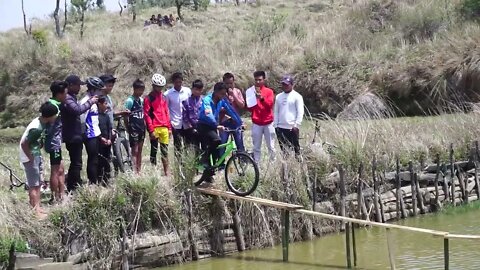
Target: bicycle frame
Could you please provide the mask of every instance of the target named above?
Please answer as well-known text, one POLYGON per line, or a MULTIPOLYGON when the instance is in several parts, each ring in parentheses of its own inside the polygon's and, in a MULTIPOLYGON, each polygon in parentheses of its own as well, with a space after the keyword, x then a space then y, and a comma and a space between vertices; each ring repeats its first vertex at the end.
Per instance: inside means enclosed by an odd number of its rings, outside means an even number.
POLYGON ((213 159, 211 155, 210 155, 209 159, 210 165, 212 165, 214 167, 219 167, 226 159, 231 153, 236 151, 237 149, 235 142, 233 138, 233 132, 230 131, 229 134, 227 142, 218 146, 217 149, 218 150, 224 148, 225 148, 225 151, 223 155, 219 158, 215 164, 213 164, 213 159))

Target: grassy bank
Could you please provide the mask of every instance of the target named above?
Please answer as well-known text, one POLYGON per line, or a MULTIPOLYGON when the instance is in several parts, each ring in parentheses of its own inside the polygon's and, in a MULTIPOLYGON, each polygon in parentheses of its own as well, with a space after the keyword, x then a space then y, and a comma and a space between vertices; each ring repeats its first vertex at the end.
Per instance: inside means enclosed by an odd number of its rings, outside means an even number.
POLYGON ((174 28, 142 27, 142 20, 158 13, 175 13, 174 8, 166 9, 154 8, 140 11, 138 22, 132 23, 131 17, 99 12, 87 13, 84 40, 79 40, 79 24, 72 20, 63 39, 54 38, 52 22, 34 22, 33 29, 39 33, 35 39, 26 37, 24 31, 16 30, 0 34, 0 65, 4 67, 0 74, 0 122, 2 127, 26 124, 48 94, 48 86, 52 79, 62 78, 73 72, 84 76, 108 72, 120 78, 114 94, 116 101, 123 101, 129 92, 130 84, 138 77, 147 80, 155 71, 168 74, 181 69, 189 82, 197 78, 207 81, 209 88, 226 70, 236 73, 240 86, 245 87, 251 83, 251 72, 256 69, 267 69, 272 87, 278 89, 277 78, 287 71, 297 76, 297 88, 304 95, 307 105, 312 112, 324 112, 334 117, 356 97, 367 91, 377 94, 399 115, 419 115, 448 111, 453 107, 462 109, 478 99, 477 69, 479 26, 475 21, 467 20, 460 10, 464 1, 411 0, 393 1, 386 0, 294 1, 261 0, 258 5, 242 5, 238 7, 229 4, 210 6, 207 11, 195 12, 185 8, 184 22, 174 28))

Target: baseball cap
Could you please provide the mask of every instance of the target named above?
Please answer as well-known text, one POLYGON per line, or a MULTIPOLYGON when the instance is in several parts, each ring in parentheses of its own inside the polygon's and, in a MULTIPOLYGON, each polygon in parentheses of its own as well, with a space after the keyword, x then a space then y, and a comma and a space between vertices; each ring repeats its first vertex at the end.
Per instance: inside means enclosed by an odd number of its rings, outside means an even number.
POLYGON ((284 84, 293 85, 294 81, 293 77, 290 75, 286 75, 282 77, 281 83, 284 84))
POLYGON ((104 83, 111 82, 115 83, 115 82, 117 78, 112 75, 108 74, 104 74, 99 77, 104 83))
POLYGON ((86 83, 81 80, 77 75, 70 75, 65 79, 65 83, 66 82, 70 85, 85 85, 86 83))

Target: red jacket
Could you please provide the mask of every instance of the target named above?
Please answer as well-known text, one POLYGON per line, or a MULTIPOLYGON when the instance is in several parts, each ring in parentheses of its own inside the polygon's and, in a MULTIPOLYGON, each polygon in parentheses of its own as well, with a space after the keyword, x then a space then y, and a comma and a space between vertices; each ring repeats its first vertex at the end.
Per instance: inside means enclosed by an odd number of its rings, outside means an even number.
POLYGON ((257 103, 254 107, 248 108, 252 114, 252 123, 259 125, 267 125, 273 122, 274 118, 273 117, 274 95, 274 93, 272 89, 266 87, 265 85, 260 88, 260 92, 263 99, 257 98, 257 103))
POLYGON ((152 91, 144 100, 144 117, 146 124, 148 132, 152 133, 156 127, 166 127, 171 131, 171 126, 168 107, 165 99, 162 92, 158 92, 152 91))

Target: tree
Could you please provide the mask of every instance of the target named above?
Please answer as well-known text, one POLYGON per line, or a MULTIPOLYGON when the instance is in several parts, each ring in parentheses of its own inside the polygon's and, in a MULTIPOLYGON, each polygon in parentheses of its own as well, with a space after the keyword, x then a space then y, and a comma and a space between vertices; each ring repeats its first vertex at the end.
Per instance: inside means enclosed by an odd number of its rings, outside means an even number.
POLYGON ((81 19, 80 33, 80 37, 83 38, 84 30, 84 25, 85 13, 92 4, 91 0, 71 0, 71 4, 78 10, 81 12, 81 16, 80 21, 81 19))
POLYGON ((67 16, 68 12, 67 7, 67 0, 65 0, 64 3, 64 23, 62 31, 62 33, 65 33, 65 29, 67 24, 67 16))
POLYGON ((130 9, 132 13, 133 21, 134 23, 136 20, 136 0, 128 0, 127 2, 130 7, 129 9, 130 9))
POLYGON ((123 10, 123 6, 120 1, 121 0, 118 0, 118 4, 120 8, 120 10, 119 15, 122 16, 123 10))
POLYGON ((31 34, 31 24, 30 27, 30 31, 28 30, 27 29, 26 16, 24 8, 24 1, 22 0, 21 3, 23 18, 24 29, 27 35, 27 36, 31 34))
POLYGON ((197 11, 198 11, 199 7, 199 0, 193 0, 194 6, 194 10, 197 11))
POLYGON ((56 7, 54 11, 53 16, 55 21, 55 25, 56 31, 57 36, 61 38, 62 36, 62 35, 60 27, 60 23, 59 16, 58 17, 59 10, 60 0, 56 0, 56 7))
MULTIPOLYGON (((186 5, 188 5, 190 4, 190 0, 175 0, 175 4, 177 11, 178 18, 180 18, 180 20, 183 20, 183 16, 181 14, 181 8, 186 5)), ((194 1, 198 3, 198 0, 194 1)))

